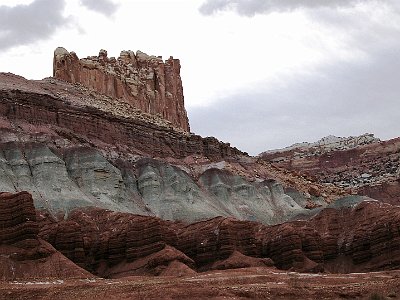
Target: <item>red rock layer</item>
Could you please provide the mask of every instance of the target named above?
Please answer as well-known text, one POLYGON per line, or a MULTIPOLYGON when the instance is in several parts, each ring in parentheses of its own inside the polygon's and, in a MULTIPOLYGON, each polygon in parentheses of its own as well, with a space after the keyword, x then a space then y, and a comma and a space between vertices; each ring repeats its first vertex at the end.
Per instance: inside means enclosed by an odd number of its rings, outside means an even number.
POLYGON ((118 101, 125 101, 144 112, 160 116, 188 132, 190 131, 187 115, 184 105, 183 89, 180 74, 180 61, 171 57, 164 62, 160 57, 149 56, 139 51, 135 54, 131 51, 122 51, 119 58, 108 58, 106 50, 101 50, 98 57, 90 57, 80 60, 74 52, 70 53, 63 48, 57 48, 54 54, 53 77, 72 83, 78 83, 111 97, 118 101))
POLYGON ((46 242, 38 238, 39 228, 36 218, 36 213, 31 195, 25 192, 21 192, 16 194, 4 193, 0 193, 0 280, 9 280, 42 278, 46 278, 93 277, 90 273, 80 268, 46 242))
MULTIPOLYGON (((12 121, 20 121, 33 124, 51 126, 57 134, 76 143, 84 143, 101 147, 107 144, 112 148, 125 153, 131 152, 152 157, 173 157, 180 158, 195 154, 203 155, 211 159, 232 158, 236 156, 247 155, 227 143, 223 143, 212 137, 204 138, 193 134, 187 135, 153 123, 138 119, 129 119, 87 106, 74 106, 65 100, 39 90, 35 92, 27 92, 16 89, 0 89, 0 115, 12 121)), ((26 83, 19 80, 15 88, 26 83)), ((34 89, 38 87, 31 83, 34 89)), ((73 86, 68 87, 73 90, 73 86)))
POLYGON ((256 257, 261 255, 260 246, 259 242, 255 237, 255 223, 218 217, 211 220, 195 223, 182 228, 180 230, 179 238, 177 247, 194 260, 201 269, 208 269, 214 262, 224 260, 230 257, 233 252, 236 251, 248 256, 256 257))
POLYGON ((157 275, 165 269, 172 261, 180 261, 193 268, 193 261, 182 253, 172 247, 177 244, 177 236, 174 230, 175 224, 157 218, 147 217, 124 213, 117 213, 100 209, 86 209, 84 210, 76 210, 65 220, 58 222, 45 214, 40 214, 41 230, 40 236, 51 243, 57 249, 69 258, 93 273, 105 277, 119 277, 123 274, 128 275, 139 275, 148 274, 157 275))
POLYGON ((369 201, 367 202, 362 202, 353 208, 349 208, 338 211, 334 209, 326 209, 310 221, 310 225, 315 227, 323 241, 322 247, 325 261, 328 261, 327 265, 328 269, 338 272, 361 271, 373 271, 385 269, 398 269, 400 265, 400 207, 394 206, 376 201, 369 201), (350 263, 342 263, 345 257, 350 258, 350 263))
POLYGON ((21 248, 26 249, 30 249, 38 246, 39 242, 36 235, 40 232, 36 220, 36 214, 31 195, 25 192, 22 192, 17 194, 4 193, 0 193, 0 245, 16 245, 21 248))
POLYGON ((332 271, 341 273, 395 269, 400 268, 400 208, 373 201, 363 202, 352 208, 337 209, 327 208, 309 221, 296 221, 274 226, 266 226, 253 222, 241 221, 219 217, 210 220, 187 225, 165 221, 156 218, 119 213, 96 209, 77 210, 65 221, 57 222, 41 216, 41 237, 47 240, 68 257, 100 276, 117 277, 136 274, 161 274, 174 261, 200 271, 233 267, 275 264, 277 268, 308 272, 332 271), (64 226, 71 227, 72 222, 76 235, 63 235, 58 232, 65 232, 64 226), (68 248, 64 245, 75 245, 68 248), (244 261, 240 264, 240 256, 244 261))

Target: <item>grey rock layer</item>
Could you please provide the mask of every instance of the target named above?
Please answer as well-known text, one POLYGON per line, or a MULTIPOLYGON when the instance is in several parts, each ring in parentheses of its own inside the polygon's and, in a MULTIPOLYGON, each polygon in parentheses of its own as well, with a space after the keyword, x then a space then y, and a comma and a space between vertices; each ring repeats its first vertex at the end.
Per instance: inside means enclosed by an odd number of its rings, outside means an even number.
POLYGON ((219 216, 230 216, 243 220, 254 220, 269 224, 282 222, 305 210, 283 191, 283 187, 275 181, 271 180, 255 183, 238 176, 233 175, 227 171, 213 168, 205 171, 199 178, 195 178, 178 167, 152 159, 143 158, 131 162, 120 159, 112 161, 104 157, 102 153, 94 148, 73 146, 67 147, 52 147, 43 143, 12 141, 0 142, 0 190, 4 192, 28 191, 32 194, 36 209, 47 209, 53 214, 68 214, 73 208, 92 206, 123 212, 156 216, 163 219, 193 222, 219 216))

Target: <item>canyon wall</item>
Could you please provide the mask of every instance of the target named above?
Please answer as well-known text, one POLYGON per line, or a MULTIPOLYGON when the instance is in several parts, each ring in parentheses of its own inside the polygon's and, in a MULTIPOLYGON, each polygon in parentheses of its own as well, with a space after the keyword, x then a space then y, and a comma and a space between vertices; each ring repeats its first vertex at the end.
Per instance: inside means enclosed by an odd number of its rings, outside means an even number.
POLYGON ((180 75, 180 61, 171 57, 164 62, 161 57, 150 56, 140 51, 123 51, 117 59, 107 57, 107 51, 101 50, 98 56, 93 56, 81 59, 73 52, 69 52, 65 49, 60 47, 54 51, 53 77, 72 83, 78 83, 93 89, 118 101, 126 101, 143 112, 159 116, 169 121, 175 126, 189 132, 190 130, 187 114, 185 109, 182 82, 180 75))

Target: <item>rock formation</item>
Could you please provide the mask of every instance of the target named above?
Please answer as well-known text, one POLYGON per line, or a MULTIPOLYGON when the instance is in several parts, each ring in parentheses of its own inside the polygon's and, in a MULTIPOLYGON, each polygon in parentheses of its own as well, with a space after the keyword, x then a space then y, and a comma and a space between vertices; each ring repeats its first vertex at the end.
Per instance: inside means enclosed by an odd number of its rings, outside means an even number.
POLYGON ((372 134, 367 133, 359 136, 342 137, 338 137, 331 135, 323 138, 313 143, 306 142, 293 144, 293 145, 280 149, 266 151, 260 154, 260 156, 275 154, 280 153, 286 153, 292 151, 296 157, 305 156, 319 155, 333 151, 346 150, 352 149, 364 145, 380 142, 381 141, 372 134))
POLYGON ((371 135, 363 135, 359 137, 343 138, 333 143, 328 143, 328 147, 318 146, 320 142, 308 145, 307 147, 293 147, 289 149, 283 149, 275 151, 268 151, 261 154, 261 158, 277 167, 292 171, 307 177, 313 181, 336 186, 340 188, 347 189, 349 193, 364 195, 393 204, 399 203, 400 199, 400 139, 398 138, 386 141, 380 141, 371 135))
MULTIPOLYGON (((1 74, 0 89, 0 167, 0 190, 7 192, 29 191, 33 196, 36 208, 49 210, 53 215, 67 214, 75 208, 92 206, 112 210, 160 217, 164 219, 192 222, 220 216, 229 216, 244 220, 255 220, 270 224, 284 221, 299 213, 304 213, 307 202, 298 202, 285 193, 281 184, 266 172, 256 176, 255 171, 260 169, 255 160, 235 148, 214 138, 204 138, 176 130, 163 119, 130 110, 131 106, 122 105, 119 110, 113 110, 113 105, 103 96, 81 87, 57 80, 29 81, 15 75, 1 74)), ((320 197, 314 201, 324 204, 325 200, 320 197)))
POLYGON ((183 89, 180 74, 180 61, 171 57, 164 62, 161 57, 150 56, 140 51, 123 51, 117 59, 107 57, 107 51, 100 50, 99 55, 83 59, 79 59, 75 53, 60 47, 54 51, 53 77, 72 83, 78 83, 110 97, 117 101, 126 102, 144 112, 159 116, 169 121, 175 126, 189 132, 190 130, 186 111, 184 105, 183 89))
POLYGON ((16 194, 0 193, 0 280, 15 280, 41 278, 61 278, 82 277, 87 278, 94 276, 77 266, 46 242, 38 238, 39 228, 36 218, 36 213, 31 195, 25 192, 16 194))
POLYGON ((66 220, 57 221, 47 214, 41 213, 39 217, 40 236, 73 261, 97 275, 104 277, 116 277, 148 274, 159 275, 172 264, 185 265, 186 270, 202 271, 249 266, 275 266, 280 269, 307 272, 321 272, 326 271, 338 273, 359 272, 398 269, 400 265, 400 208, 366 198, 361 203, 348 206, 344 205, 324 209, 309 220, 290 222, 273 226, 267 226, 259 223, 220 217, 191 224, 165 221, 157 218, 107 211, 99 209, 81 209, 73 211, 66 220))
POLYGON ((195 154, 203 155, 212 159, 227 158, 246 154, 231 146, 227 143, 223 143, 214 138, 205 138, 175 130, 163 119, 156 116, 154 117, 138 112, 130 104, 122 104, 116 108, 114 100, 105 99, 100 95, 72 85, 52 80, 47 80, 40 82, 30 82, 14 75, 0 74, 0 96, 2 100, 0 110, 2 116, 14 122, 23 122, 38 125, 46 125, 52 127, 59 135, 88 145, 100 147, 105 144, 113 145, 113 148, 119 151, 153 157, 175 157, 180 158, 195 154))

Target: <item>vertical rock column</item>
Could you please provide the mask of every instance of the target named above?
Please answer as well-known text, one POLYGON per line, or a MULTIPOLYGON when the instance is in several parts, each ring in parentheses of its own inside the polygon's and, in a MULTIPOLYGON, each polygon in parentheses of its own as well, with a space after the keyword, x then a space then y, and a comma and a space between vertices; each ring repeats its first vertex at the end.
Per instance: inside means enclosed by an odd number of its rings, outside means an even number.
POLYGON ((92 56, 80 60, 75 53, 60 47, 54 51, 53 72, 53 77, 72 83, 79 83, 98 92, 128 103, 146 113, 156 115, 169 121, 175 126, 189 132, 190 128, 184 104, 182 81, 180 75, 180 61, 171 57, 164 62, 161 57, 150 56, 138 50, 136 54, 132 51, 122 51, 119 58, 108 58, 107 51, 101 49, 98 56, 92 56))

